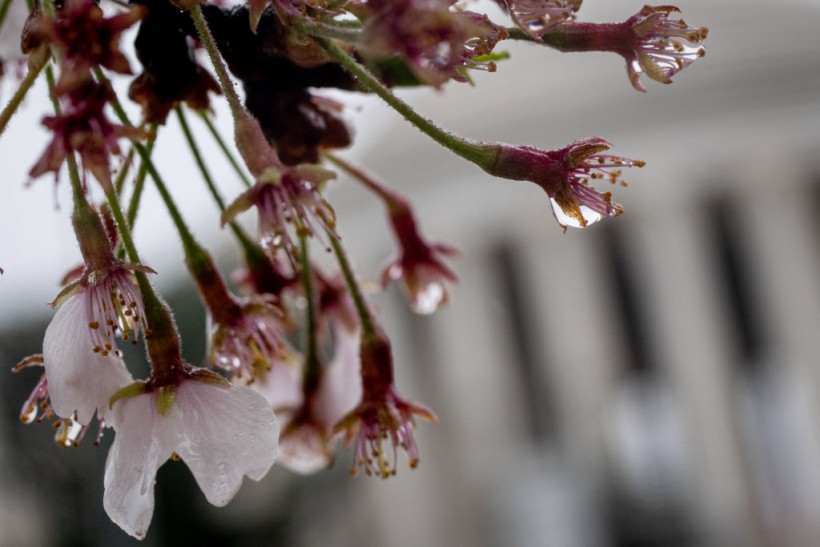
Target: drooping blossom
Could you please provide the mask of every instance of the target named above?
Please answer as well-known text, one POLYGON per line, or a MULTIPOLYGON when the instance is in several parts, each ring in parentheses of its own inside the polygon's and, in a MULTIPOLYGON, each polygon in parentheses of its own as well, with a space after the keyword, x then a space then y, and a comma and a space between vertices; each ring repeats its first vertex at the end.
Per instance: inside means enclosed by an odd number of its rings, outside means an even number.
POLYGON ((674 75, 705 54, 702 43, 708 34, 708 29, 704 27, 697 28, 689 26, 681 19, 672 19, 669 15, 681 13, 679 9, 673 6, 645 6, 639 13, 628 20, 635 37, 633 50, 620 52, 626 60, 628 73, 633 86, 640 91, 645 91, 645 87, 640 82, 640 75, 644 71, 650 79, 663 83, 671 83, 674 75))
POLYGON ((67 96, 62 114, 44 117, 43 124, 54 134, 51 141, 42 155, 28 174, 32 177, 37 177, 50 171, 58 173, 68 154, 74 152, 79 154, 84 170, 90 171, 104 188, 111 188, 111 179, 110 160, 112 155, 120 155, 121 151, 117 142, 118 138, 138 139, 146 137, 147 133, 137 128, 113 124, 108 118, 104 110, 113 93, 109 86, 86 79, 80 89, 74 90, 67 96))
POLYGON ((443 257, 458 255, 456 249, 443 243, 428 243, 419 234, 412 211, 407 203, 402 201, 391 207, 390 218, 394 234, 399 244, 398 257, 391 261, 384 269, 381 276, 382 285, 386 286, 390 281, 400 281, 414 311, 421 314, 430 314, 448 303, 449 297, 446 285, 457 282, 457 277, 453 271, 443 263, 443 257))
POLYGON ((630 81, 635 89, 642 92, 647 90, 640 81, 641 74, 645 73, 650 78, 661 83, 670 84, 673 76, 704 55, 705 50, 702 44, 708 34, 708 28, 690 26, 681 19, 673 17, 681 12, 675 6, 648 6, 622 23, 612 24, 580 23, 564 23, 539 37, 543 42, 562 51, 574 52, 589 51, 611 51, 625 58, 630 81))
POLYGON ((296 256, 296 245, 288 230, 291 225, 297 235, 321 235, 323 231, 333 232, 335 228, 335 213, 322 195, 322 187, 327 180, 334 178, 335 174, 318 166, 307 164, 301 164, 294 167, 284 167, 279 171, 271 170, 251 188, 239 196, 226 210, 222 218, 223 224, 232 220, 241 212, 255 206, 259 214, 259 239, 263 247, 271 253, 283 248, 292 256, 296 256))
MULTIPOLYGON (((36 19, 36 24, 30 26, 28 40, 52 43, 61 54, 61 75, 57 87, 58 93, 80 86, 91 77, 90 70, 98 66, 122 74, 131 74, 130 64, 120 49, 120 39, 123 32, 140 20, 144 12, 139 6, 130 8, 111 17, 104 17, 102 9, 92 0, 65 0, 55 17, 47 17, 40 14, 36 19)), ((40 13, 38 4, 35 13, 40 13)))
POLYGON ((361 467, 368 476, 374 475, 386 478, 395 474, 399 448, 405 451, 410 468, 415 468, 419 461, 419 454, 414 435, 416 416, 437 423, 436 415, 425 406, 407 400, 400 396, 394 384, 392 354, 389 341, 381 330, 362 338, 360 349, 362 390, 362 397, 358 405, 337 423, 333 430, 344 433, 346 444, 354 449, 354 464, 351 474, 361 467), (392 449, 392 458, 388 453, 392 449))
POLYGON ((453 2, 449 0, 379 0, 366 3, 370 14, 365 26, 365 37, 362 50, 367 56, 379 59, 400 54, 419 79, 428 84, 438 87, 451 78, 461 81, 468 81, 462 70, 466 67, 494 70, 495 64, 473 61, 473 58, 490 53, 498 41, 506 37, 506 31, 493 23, 485 16, 470 12, 452 9, 453 2))
POLYGON ((514 180, 527 180, 535 183, 544 189, 549 196, 555 218, 562 227, 584 227, 611 216, 617 216, 623 213, 622 207, 612 201, 610 192, 599 192, 589 185, 591 181, 602 180, 623 186, 628 185, 621 177, 623 168, 644 166, 646 162, 603 153, 611 147, 610 143, 598 136, 577 141, 561 149, 548 151, 532 147, 506 144, 482 145, 486 154, 479 164, 484 170, 493 175, 514 180))
POLYGON ((257 180, 255 185, 243 193, 226 208, 222 215, 223 225, 233 220, 238 214, 255 206, 259 214, 259 237, 262 247, 272 254, 281 249, 285 250, 295 263, 298 253, 296 244, 290 233, 291 226, 297 236, 313 236, 322 237, 322 232, 327 232, 330 237, 335 237, 335 213, 322 194, 324 183, 336 177, 335 173, 315 164, 301 164, 294 166, 286 166, 280 161, 276 152, 268 143, 258 122, 245 112, 237 113, 235 129, 237 145, 249 169, 257 180))
POLYGON ((186 259, 186 263, 207 309, 208 331, 208 358, 211 364, 230 373, 237 382, 248 384, 265 375, 274 368, 287 365, 292 359, 293 352, 285 339, 286 318, 275 295, 255 294, 245 297, 237 297, 230 291, 210 254, 196 243, 190 243, 186 259))
MULTIPOLYGON (((108 403, 113 394, 132 381, 117 347, 117 337, 136 343, 141 330, 147 330, 145 309, 141 293, 133 279, 134 272, 148 273, 154 271, 144 266, 126 263, 116 258, 113 253, 114 238, 107 232, 101 215, 86 200, 80 191, 76 192, 72 222, 83 259, 83 269, 69 272, 70 280, 51 305, 58 310, 45 332, 42 356, 34 356, 17 366, 21 368, 29 364, 42 364, 45 369, 45 379, 38 384, 27 403, 27 407, 38 398, 45 407, 44 413, 59 416, 66 431, 66 441, 78 440, 96 413, 101 429, 108 418, 108 403)), ((30 408, 23 413, 24 421, 32 417, 30 408)))
POLYGON ((571 21, 580 7, 583 0, 505 0, 512 17, 517 26, 536 39, 540 39, 543 35, 566 21, 571 21))
POLYGON ((243 377, 251 379, 257 376, 256 370, 269 370, 280 361, 287 360, 288 347, 283 337, 283 312, 269 299, 260 294, 244 298, 234 298, 235 307, 215 317, 213 313, 209 314, 209 359, 218 367, 243 377))
MULTIPOLYGON (((361 397, 361 383, 359 379, 359 326, 354 304, 340 273, 325 275, 317 265, 311 265, 311 283, 315 312, 312 316, 315 323, 315 347, 285 366, 276 366, 266 374, 261 374, 248 386, 263 394, 273 407, 282 425, 279 462, 295 472, 304 474, 313 473, 331 464, 340 436, 333 431, 333 426, 358 403, 361 397), (332 348, 332 358, 328 364, 324 357, 332 348)), ((304 284, 293 285, 294 297, 299 287, 304 288, 304 284)), ((304 290, 297 294, 304 299, 304 290)))
POLYGON ((109 336, 113 334, 116 325, 102 326, 98 313, 105 305, 98 306, 103 299, 110 298, 110 293, 90 295, 98 291, 94 289, 88 289, 82 293, 74 295, 61 304, 46 331, 43 344, 43 364, 48 382, 48 392, 53 410, 56 415, 66 419, 74 417, 83 426, 88 425, 96 412, 99 419, 108 419, 108 400, 120 389, 133 381, 115 347, 107 349, 109 336))
POLYGON ((276 460, 279 431, 278 421, 265 399, 249 388, 229 385, 211 377, 191 372, 175 386, 165 386, 133 396, 127 396, 113 402, 115 438, 107 459, 104 480, 104 507, 110 518, 130 535, 140 539, 145 537, 154 510, 154 485, 158 469, 170 458, 179 457, 186 463, 207 500, 215 506, 225 506, 238 491, 245 475, 254 480, 262 479, 276 460))
POLYGON ((134 272, 153 272, 149 267, 121 262, 112 255, 111 242, 100 217, 86 202, 77 197, 72 220, 85 262, 84 269, 78 279, 68 284, 59 294, 52 305, 58 308, 45 333, 42 360, 45 371, 51 407, 56 415, 62 418, 75 420, 82 426, 87 426, 96 413, 101 423, 106 419, 109 399, 115 392, 132 381, 117 348, 117 337, 136 343, 140 331, 146 328, 145 309, 140 291, 133 280, 134 272))
POLYGON ((283 423, 280 439, 280 463, 295 472, 302 474, 314 473, 331 465, 340 436, 334 430, 334 426, 353 409, 361 398, 361 384, 359 372, 359 351, 360 337, 358 329, 349 332, 342 323, 333 323, 335 351, 332 361, 318 371, 320 375, 313 386, 308 388, 300 404, 281 415, 283 423))
MULTIPOLYGON (((421 314, 430 314, 448 303, 449 298, 447 287, 449 283, 457 284, 457 277, 444 262, 444 257, 457 255, 457 249, 442 243, 428 243, 420 234, 411 205, 408 200, 387 186, 365 170, 345 159, 329 154, 328 159, 340 167, 372 192, 384 203, 392 231, 399 245, 398 256, 390 260, 382 271, 381 282, 383 289, 392 281, 400 281, 414 311, 421 314)), ((351 308, 352 314, 356 311, 351 308)))
MULTIPOLYGON (((52 421, 55 431, 54 441, 57 445, 66 448, 79 445, 88 428, 77 421, 75 415, 65 418, 57 416, 50 401, 47 375, 43 373, 29 396, 24 403, 20 413, 20 418, 23 424, 40 423, 46 420, 52 421)), ((38 366, 43 367, 43 354, 37 354, 25 358, 13 368, 13 372, 18 372, 26 368, 38 366)), ((100 417, 98 432, 94 445, 99 445, 106 422, 100 417)))
POLYGON ((81 301, 82 310, 77 312, 81 317, 81 325, 86 334, 82 343, 87 344, 87 349, 104 357, 117 353, 115 340, 118 335, 125 341, 136 343, 140 330, 145 328, 145 310, 140 291, 133 278, 134 272, 154 273, 151 268, 113 260, 104 267, 86 267, 78 280, 71 283, 62 290, 53 304, 62 308, 71 300, 81 301))

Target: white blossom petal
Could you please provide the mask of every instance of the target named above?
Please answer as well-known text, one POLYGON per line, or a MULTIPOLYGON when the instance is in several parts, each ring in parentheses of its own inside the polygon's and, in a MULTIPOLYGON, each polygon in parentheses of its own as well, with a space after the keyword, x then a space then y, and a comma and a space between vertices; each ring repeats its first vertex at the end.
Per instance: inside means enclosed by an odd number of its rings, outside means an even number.
POLYGON ((110 398, 116 392, 133 381, 121 358, 112 353, 105 357, 92 351, 82 293, 70 298, 60 306, 46 331, 43 344, 43 358, 48 382, 50 399, 55 412, 59 417, 70 418, 76 411, 76 421, 87 426, 97 410, 100 419, 106 415, 110 398))
POLYGON ((318 420, 330 428, 356 407, 362 396, 359 350, 360 346, 360 331, 350 333, 342 327, 334 329, 336 341, 336 348, 334 357, 321 378, 317 396, 315 400, 314 413, 318 420))
POLYGON ((181 412, 173 406, 165 416, 158 415, 154 394, 145 394, 116 402, 114 407, 116 435, 107 459, 104 478, 104 507, 111 520, 132 536, 139 539, 144 538, 152 518, 154 507, 154 487, 157 470, 170 456, 179 440, 182 423, 181 412))
POLYGON ((218 506, 226 505, 237 492, 245 474, 254 480, 260 480, 272 466, 278 454, 279 424, 270 407, 262 396, 248 388, 237 386, 222 386, 194 380, 184 380, 177 386, 173 404, 165 415, 158 415, 155 391, 118 401, 114 408, 114 422, 117 433, 106 463, 104 506, 110 518, 132 536, 140 539, 145 537, 154 510, 154 485, 158 468, 175 452, 186 463, 209 502, 218 506))
POLYGON ((331 464, 332 458, 331 450, 326 439, 326 432, 319 426, 312 424, 302 424, 296 430, 288 432, 280 438, 280 451, 279 460, 280 464, 297 473, 305 475, 312 474, 327 468, 331 464))
POLYGON ((271 370, 257 378, 248 386, 263 396, 267 401, 270 407, 276 412, 295 409, 302 405, 303 399, 302 383, 303 373, 300 362, 282 360, 272 366, 271 370))
POLYGON ((257 481, 265 476, 278 455, 279 423, 267 401, 259 394, 248 388, 240 386, 221 386, 195 381, 186 381, 179 385, 174 405, 181 412, 182 422, 176 451, 190 468, 196 480, 209 502, 217 506, 223 506, 231 500, 241 485, 243 474, 257 481))

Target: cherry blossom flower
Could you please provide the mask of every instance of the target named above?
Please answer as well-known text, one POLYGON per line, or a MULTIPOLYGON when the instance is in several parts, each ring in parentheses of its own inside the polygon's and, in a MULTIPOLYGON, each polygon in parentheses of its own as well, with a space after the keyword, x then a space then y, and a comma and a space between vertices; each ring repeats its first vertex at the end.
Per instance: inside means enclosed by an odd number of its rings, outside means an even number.
POLYGON ((262 247, 272 255, 280 249, 284 249, 295 263, 298 256, 297 247, 288 230, 291 225, 298 236, 320 235, 323 231, 335 237, 335 213, 322 194, 323 185, 327 181, 336 177, 335 173, 315 164, 301 164, 294 166, 285 166, 268 143, 258 122, 245 112, 239 112, 236 119, 236 137, 237 145, 248 167, 257 180, 255 185, 243 193, 226 208, 222 215, 222 224, 230 223, 238 214, 255 206, 259 214, 259 237, 262 247))
POLYGON ((43 43, 51 43, 59 51, 61 58, 61 73, 55 91, 59 95, 83 86, 91 77, 90 70, 98 66, 123 74, 131 74, 130 64, 120 49, 119 43, 122 33, 141 19, 144 12, 140 6, 134 7, 108 18, 104 17, 103 12, 93 0, 65 0, 61 5, 55 18, 42 15, 38 2, 33 11, 24 38, 24 50, 31 50, 43 43))
POLYGON ((663 83, 671 83, 674 75, 705 55, 705 50, 701 44, 708 34, 708 29, 691 27, 681 19, 672 19, 669 15, 681 13, 679 9, 673 6, 645 6, 641 11, 626 22, 631 28, 634 34, 633 47, 631 51, 624 50, 620 52, 626 60, 628 73, 633 87, 639 91, 647 91, 640 81, 640 76, 644 71, 650 79, 663 83))
POLYGON ((333 360, 322 369, 314 391, 305 396, 302 402, 283 417, 282 433, 280 437, 280 463, 295 472, 302 474, 311 474, 328 467, 332 462, 339 437, 332 428, 348 413, 354 409, 361 396, 361 383, 359 379, 359 330, 349 332, 343 324, 338 322, 334 324, 335 351, 333 360))
POLYGON ((257 293, 246 297, 236 297, 229 290, 210 254, 198 245, 191 244, 186 261, 208 311, 208 358, 211 364, 232 374, 236 381, 248 384, 265 375, 274 367, 283 366, 293 359, 293 351, 285 340, 284 335, 288 319, 279 304, 278 296, 257 293))
POLYGON ((384 287, 391 281, 400 280, 415 313, 430 314, 448 303, 447 283, 457 283, 457 275, 441 261, 443 257, 458 255, 456 249, 443 243, 427 243, 419 233, 409 205, 405 203, 391 205, 390 218, 395 236, 400 246, 399 256, 388 264, 382 272, 381 282, 384 287))
POLYGON ((88 425, 96 412, 99 419, 108 419, 108 401, 119 389, 132 382, 132 378, 115 349, 105 349, 98 344, 101 329, 89 327, 89 317, 95 317, 93 305, 96 297, 89 294, 97 292, 91 289, 70 298, 60 306, 46 331, 43 344, 43 364, 48 382, 48 393, 54 413, 65 419, 74 417, 83 426, 88 425))
MULTIPOLYGON (((145 312, 140 293, 131 278, 133 270, 153 271, 141 265, 130 265, 112 259, 87 268, 78 280, 68 285, 58 296, 54 305, 59 307, 45 333, 42 360, 45 371, 51 407, 56 415, 62 418, 75 420, 82 426, 87 426, 96 413, 101 423, 107 416, 108 401, 113 394, 132 381, 116 346, 116 336, 135 342, 144 323, 145 312)), ((103 253, 110 252, 106 236, 102 234, 103 253)))
POLYGON ((399 447, 407 454, 409 467, 415 468, 419 461, 419 451, 414 437, 415 416, 434 422, 438 421, 434 413, 423 405, 409 401, 400 396, 394 385, 392 356, 389 339, 380 331, 369 336, 363 336, 360 348, 361 363, 362 397, 358 405, 338 422, 334 428, 335 432, 344 432, 346 444, 354 449, 354 466, 350 472, 355 474, 357 468, 362 468, 368 476, 374 475, 386 478, 395 474, 399 447), (388 456, 385 441, 392 447, 392 461, 388 456))
POLYGON ((279 424, 267 402, 257 393, 245 387, 221 384, 212 378, 202 382, 190 376, 175 386, 166 386, 134 396, 121 398, 113 403, 115 438, 107 459, 104 480, 104 507, 110 518, 131 536, 141 539, 145 537, 154 510, 154 485, 157 471, 164 462, 176 455, 186 463, 207 500, 215 506, 224 506, 234 497, 241 485, 243 475, 257 481, 264 477, 276 459, 278 451, 279 424))
POLYGON ((612 24, 578 23, 564 23, 538 37, 545 43, 560 50, 569 52, 592 51, 609 51, 621 55, 626 61, 630 81, 635 89, 642 92, 647 91, 640 81, 641 74, 645 73, 650 78, 661 83, 670 84, 673 76, 706 54, 702 43, 708 35, 708 29, 704 27, 697 28, 690 26, 681 19, 673 19, 681 11, 673 6, 648 6, 622 23, 612 24))
POLYGON ((535 39, 540 39, 543 35, 566 21, 572 20, 576 11, 580 8, 582 0, 506 0, 506 4, 516 25, 535 39))
POLYGON ((325 200, 321 191, 324 183, 336 175, 318 166, 307 164, 301 164, 295 167, 283 167, 281 171, 270 170, 267 175, 229 205, 222 217, 223 224, 231 221, 241 212, 255 206, 259 214, 259 237, 261 245, 272 254, 279 249, 285 249, 291 256, 296 257, 296 245, 289 232, 289 225, 293 226, 298 235, 321 235, 322 230, 333 233, 335 226, 335 212, 325 200))
POLYGON ((136 139, 143 138, 148 134, 137 128, 123 126, 111 123, 103 110, 112 96, 111 88, 87 79, 81 88, 70 93, 67 107, 60 115, 44 117, 43 123, 53 134, 52 140, 29 174, 33 178, 50 171, 58 173, 68 154, 75 150, 79 155, 84 169, 90 171, 104 188, 111 188, 110 156, 122 153, 116 139, 123 138, 136 139))
POLYGON ((610 192, 599 192, 590 186, 590 182, 602 179, 613 184, 628 185, 621 177, 623 167, 643 167, 646 162, 603 153, 611 147, 610 143, 598 136, 577 141, 562 149, 547 151, 528 146, 521 146, 505 144, 483 145, 485 151, 490 153, 479 164, 490 174, 514 180, 528 180, 541 186, 548 194, 555 218, 562 227, 585 227, 608 217, 621 215, 624 211, 619 204, 612 202, 610 192))
POLYGON ((438 87, 451 78, 462 81, 468 81, 461 71, 466 66, 494 71, 495 65, 470 61, 474 57, 489 53, 498 41, 506 37, 506 31, 493 23, 485 16, 470 12, 450 9, 453 3, 449 0, 380 0, 366 3, 372 14, 366 24, 363 51, 366 55, 377 58, 385 58, 397 54, 402 56, 422 82, 438 87))
POLYGON ((87 349, 104 357, 117 352, 115 339, 118 334, 124 340, 135 344, 141 329, 145 328, 145 311, 141 294, 132 277, 134 272, 154 273, 152 269, 145 266, 126 263, 112 259, 110 263, 102 267, 86 267, 80 278, 63 289, 52 305, 64 307, 68 300, 82 300, 82 310, 80 324, 87 333, 86 337, 77 340, 77 344, 88 342, 87 349))
POLYGON ((292 352, 283 338, 283 312, 269 299, 260 294, 244 298, 231 298, 235 305, 216 316, 212 310, 209 316, 209 360, 218 367, 231 372, 250 381, 264 371, 268 371, 282 361, 288 361, 288 357, 292 352))

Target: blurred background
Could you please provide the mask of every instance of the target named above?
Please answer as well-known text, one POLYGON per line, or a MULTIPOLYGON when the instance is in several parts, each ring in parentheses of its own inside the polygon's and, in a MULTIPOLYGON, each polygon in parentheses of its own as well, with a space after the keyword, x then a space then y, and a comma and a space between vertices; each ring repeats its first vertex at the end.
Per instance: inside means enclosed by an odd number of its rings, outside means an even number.
MULTIPOLYGON (((679 74, 671 87, 649 82, 647 95, 631 89, 621 59, 608 54, 566 55, 527 44, 503 44, 513 57, 492 74, 475 74, 476 87, 451 83, 442 91, 400 91, 423 114, 466 137, 554 148, 596 134, 614 143, 614 153, 647 161, 647 167, 627 174, 631 186, 615 193, 627 213, 581 231, 562 232, 553 219, 546 196, 533 184, 496 180, 440 149, 382 104, 361 95, 337 95, 348 104, 359 142, 348 155, 412 198, 423 232, 462 250, 454 266, 460 277, 451 306, 430 318, 413 316, 395 288, 374 299, 394 343, 399 390, 437 411, 441 425, 417 424, 422 465, 386 481, 348 476, 351 453, 341 452, 333 469, 307 478, 276 466, 261 483, 246 482, 236 499, 223 510, 208 506, 183 462, 168 462, 158 473, 155 518, 143 545, 548 546, 820 545, 820 145, 820 4, 815 0, 678 2, 688 23, 710 27, 706 57, 679 74)), ((59 449, 46 425, 22 427, 18 411, 38 378, 35 371, 0 376, 0 545, 136 545, 106 518, 102 506, 102 472, 111 435, 97 448, 59 449)), ((44 110, 34 99, 0 143, 4 198, 0 204, 0 358, 9 368, 24 356, 39 352, 57 282, 80 258, 68 224, 69 191, 44 179, 23 190, 26 174, 45 143, 37 124, 44 110)), ((204 318, 164 214, 138 226, 137 241, 176 313, 190 362, 201 363, 204 355, 204 318)), ((342 235, 362 279, 374 279, 394 247, 379 204, 344 177, 330 189, 342 235)), ((164 169, 180 178, 175 194, 200 237, 218 252, 227 271, 239 262, 194 171, 172 120, 157 146, 164 169)), ((587 0, 579 15, 583 21, 620 21, 642 7, 631 0, 587 0)), ((211 167, 240 189, 216 152, 211 167)), ((4 102, 14 89, 8 76, 1 87, 4 102)), ((153 198, 144 207, 146 217, 161 205, 153 198)), ((218 105, 217 118, 227 124, 225 107, 218 105)))

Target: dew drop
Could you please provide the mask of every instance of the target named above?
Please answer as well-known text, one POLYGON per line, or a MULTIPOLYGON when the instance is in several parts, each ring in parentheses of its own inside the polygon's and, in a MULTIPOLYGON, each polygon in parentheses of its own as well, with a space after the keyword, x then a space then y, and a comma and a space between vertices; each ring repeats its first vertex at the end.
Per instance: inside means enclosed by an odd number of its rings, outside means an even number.
MULTIPOLYGON (((584 227, 576 218, 566 214, 557 203, 554 198, 550 198, 550 203, 552 207, 555 218, 562 226, 577 228, 582 228, 584 227)), ((587 226, 596 223, 605 217, 603 215, 597 212, 584 205, 580 205, 580 210, 587 226)))
POLYGON ((442 282, 431 282, 426 284, 423 288, 414 294, 412 308, 417 313, 427 315, 434 313, 447 299, 447 292, 442 282))

